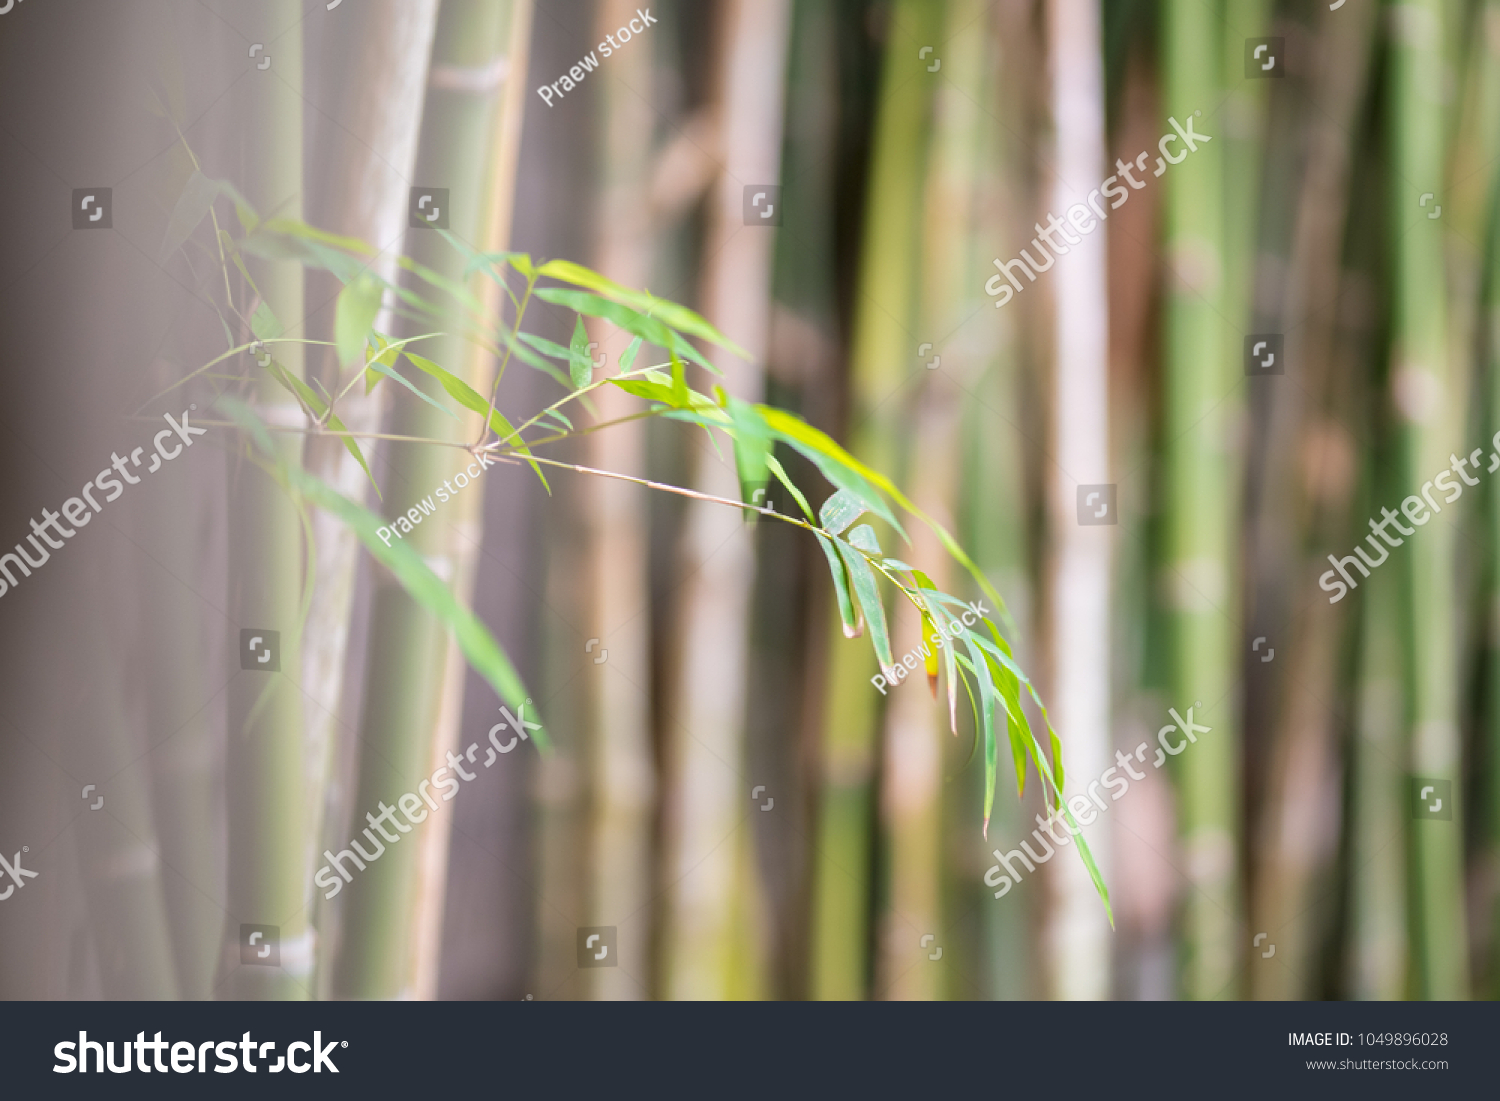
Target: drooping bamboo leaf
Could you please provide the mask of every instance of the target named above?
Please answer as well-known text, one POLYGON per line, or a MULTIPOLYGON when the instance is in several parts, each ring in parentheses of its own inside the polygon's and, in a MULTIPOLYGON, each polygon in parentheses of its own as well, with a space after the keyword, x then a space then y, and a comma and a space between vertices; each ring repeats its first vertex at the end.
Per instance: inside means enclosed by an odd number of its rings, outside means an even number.
POLYGON ((836 535, 842 533, 861 515, 868 510, 857 494, 841 489, 829 496, 824 502, 819 511, 819 524, 827 531, 836 535))
POLYGON ((250 318, 250 326, 253 333, 259 340, 266 341, 275 340, 281 337, 284 331, 281 324, 268 303, 262 300, 257 305, 250 318))
POLYGON ((863 620, 851 597, 848 572, 833 539, 819 532, 814 532, 827 559, 835 589, 844 637, 851 639, 859 637, 863 632, 863 620))
POLYGON ((860 500, 867 509, 891 525, 909 542, 904 529, 884 501, 854 464, 854 460, 832 439, 792 414, 760 404, 757 408, 775 436, 787 443, 811 460, 836 488, 846 490, 860 500))
MULTIPOLYGON (((288 389, 311 409, 312 413, 319 418, 326 416, 328 425, 339 433, 348 433, 347 427, 336 414, 329 412, 327 403, 303 381, 272 358, 269 369, 280 384, 288 389)), ((346 449, 357 461, 366 474, 379 499, 383 499, 378 485, 356 440, 351 435, 341 435, 339 439, 346 449)))
POLYGON ((500 437, 502 443, 513 447, 524 456, 550 495, 550 487, 539 465, 535 462, 531 452, 518 432, 497 408, 492 408, 488 402, 462 380, 434 362, 407 350, 404 354, 409 361, 420 370, 437 380, 452 397, 467 409, 489 417, 489 425, 500 437))
POLYGON ((567 363, 571 357, 570 350, 550 340, 531 333, 523 332, 519 334, 519 339, 543 354, 556 358, 567 363))
POLYGON ((335 343, 340 363, 347 366, 359 357, 366 343, 367 336, 379 311, 383 294, 382 282, 369 272, 362 272, 343 287, 337 298, 335 314, 335 343))
POLYGON ((836 547, 847 568, 853 591, 858 600, 865 621, 870 627, 872 642, 883 673, 893 682, 895 664, 890 643, 885 613, 873 570, 864 556, 851 546, 840 540, 835 540, 836 547))
MULTIPOLYGON (((772 445, 770 433, 752 404, 718 390, 723 408, 729 416, 742 502, 757 504, 757 493, 763 491, 769 479, 769 466, 767 461, 772 445)), ((746 518, 753 520, 757 514, 748 513, 746 518)))
POLYGON ((775 457, 773 453, 768 452, 766 456, 767 467, 794 499, 799 506, 809 523, 818 524, 806 498, 791 480, 780 463, 775 457))
MULTIPOLYGON (((483 622, 457 600, 408 542, 396 539, 389 547, 377 532, 383 526, 379 516, 348 499, 298 466, 287 465, 279 456, 264 426, 246 405, 226 396, 218 401, 221 409, 250 433, 264 454, 277 460, 284 481, 312 503, 336 516, 354 530, 374 558, 387 568, 414 600, 441 621, 453 635, 469 663, 510 707, 520 709, 529 698, 522 680, 483 622)), ((530 732, 540 752, 550 751, 550 741, 544 728, 530 732)))
POLYGON ((159 251, 158 261, 163 264, 184 243, 206 216, 219 190, 218 185, 196 169, 189 178, 172 211, 159 251))
POLYGON ((395 368, 386 365, 378 357, 367 361, 367 368, 396 381, 423 401, 457 420, 456 415, 444 405, 434 399, 399 373, 395 368))
POLYGON ((619 368, 621 372, 628 372, 632 367, 638 353, 643 344, 642 337, 636 336, 619 359, 619 368))
POLYGON ((581 389, 589 385, 592 380, 592 364, 590 356, 588 334, 585 328, 581 314, 576 319, 568 353, 570 379, 575 389, 581 389))

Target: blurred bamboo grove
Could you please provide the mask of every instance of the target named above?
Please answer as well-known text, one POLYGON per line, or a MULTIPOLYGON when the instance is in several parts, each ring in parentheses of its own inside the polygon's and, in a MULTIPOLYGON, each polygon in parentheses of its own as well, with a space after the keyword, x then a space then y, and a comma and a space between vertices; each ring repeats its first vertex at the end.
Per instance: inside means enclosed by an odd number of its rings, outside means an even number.
MULTIPOLYGON (((130 3, 19 4, 0 20, 4 250, 0 263, 0 342, 7 368, 0 522, 14 532, 162 414, 151 402, 230 346, 262 340, 275 357, 261 374, 226 362, 193 382, 235 391, 273 429, 322 409, 365 329, 426 343, 417 381, 353 386, 337 405, 349 437, 280 433, 264 448, 224 426, 0 598, 0 856, 21 849, 35 876, 0 898, 0 993, 8 998, 1457 999, 1500 995, 1500 42, 1500 0, 670 0, 646 8, 629 0, 143 0, 130 3), (733 409, 759 402, 795 413, 891 480, 962 545, 1007 607, 999 609, 928 526, 879 527, 882 544, 945 591, 989 608, 1050 711, 1074 821, 1051 823, 1040 777, 1000 739, 992 808, 976 712, 921 683, 931 621, 891 593, 885 608, 900 679, 846 630, 824 549, 808 533, 705 498, 741 499, 744 458, 602 381, 679 355, 596 316, 475 272, 514 253, 570 260, 693 309, 728 342, 695 341, 733 409), (546 374, 505 367, 550 346, 592 395, 585 428, 534 451, 547 468, 502 463, 401 541, 496 638, 546 731, 477 776, 329 897, 312 876, 378 809, 496 737, 498 684, 464 635, 338 510, 296 508, 284 485, 291 466, 395 524, 403 509, 449 475, 451 450, 558 397, 546 374), (219 222, 237 205, 325 235, 301 251, 252 250, 219 222), (229 180, 196 252, 178 221, 194 187, 229 180), (241 670, 241 629, 278 630, 279 674, 241 670), (111 224, 94 233, 65 211, 77 189, 108 189, 111 224), (274 925, 277 967, 247 957, 245 925, 274 925), (1071 836, 1081 831, 1109 889, 1105 906, 1071 836), (444 402, 494 392, 501 420, 471 402, 459 418, 444 402), (492 335, 464 339, 466 293, 492 335), (539 341, 505 337, 514 305, 539 341), (372 244, 347 271, 325 250, 372 244)), ((773 452, 793 484, 832 493, 819 465, 783 441, 773 452)), ((795 518, 800 503, 775 479, 755 502, 795 518)))

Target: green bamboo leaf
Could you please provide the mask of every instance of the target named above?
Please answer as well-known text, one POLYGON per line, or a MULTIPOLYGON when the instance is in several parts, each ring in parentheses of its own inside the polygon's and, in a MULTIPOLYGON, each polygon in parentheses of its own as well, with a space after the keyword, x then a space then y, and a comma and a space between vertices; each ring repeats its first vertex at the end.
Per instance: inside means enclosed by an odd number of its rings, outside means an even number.
POLYGON ((910 541, 904 529, 862 471, 860 464, 832 439, 794 415, 766 405, 758 405, 757 408, 775 436, 792 446, 815 464, 828 480, 838 489, 845 490, 859 499, 867 509, 891 525, 905 540, 910 541))
MULTIPOLYGON (((286 482, 313 504, 333 514, 353 529, 375 559, 388 568, 411 597, 443 623, 454 637, 471 666, 481 675, 510 707, 519 709, 528 698, 524 683, 483 622, 469 609, 464 607, 405 540, 396 540, 388 547, 378 533, 383 524, 378 516, 347 498, 302 468, 289 466, 281 460, 262 422, 242 403, 229 397, 221 398, 218 405, 250 433, 266 456, 277 459, 286 482)), ((550 741, 544 729, 536 729, 531 735, 541 753, 550 751, 550 741)))
POLYGON ((369 257, 376 255, 376 250, 369 244, 358 238, 333 234, 310 225, 298 219, 281 217, 266 221, 262 228, 266 231, 330 246, 369 257))
POLYGON ((456 415, 444 405, 434 399, 408 380, 392 367, 387 366, 377 358, 368 361, 366 369, 374 371, 399 383, 420 399, 449 416, 457 419, 456 415))
POLYGON ((582 389, 592 382, 592 364, 588 349, 589 339, 581 314, 576 319, 574 331, 571 338, 568 357, 570 378, 575 389, 582 389))
MULTIPOLYGON (((936 587, 925 573, 919 570, 910 570, 917 584, 919 592, 934 622, 934 627, 943 641, 941 648, 944 658, 944 671, 947 677, 950 720, 950 729, 957 736, 956 715, 957 691, 953 642, 948 626, 952 618, 937 601, 930 599, 929 593, 936 592, 936 587)), ((934 656, 939 648, 934 646, 934 656)))
POLYGON ((979 691, 982 714, 982 728, 986 770, 982 832, 986 838, 993 805, 996 770, 996 743, 994 727, 994 707, 999 696, 992 679, 990 666, 969 632, 965 632, 963 639, 969 654, 969 668, 975 677, 979 691))
POLYGON ((1082 828, 1073 815, 1070 808, 1063 804, 1061 810, 1067 821, 1073 828, 1072 835, 1080 857, 1089 873, 1093 884, 1104 906, 1112 929, 1115 927, 1108 888, 1083 835, 1082 828))
POLYGON ((399 266, 411 272, 430 285, 448 294, 468 309, 476 313, 482 311, 482 305, 465 284, 445 276, 402 254, 398 259, 399 266))
POLYGON ((844 634, 851 639, 859 637, 863 632, 863 623, 852 600, 849 585, 848 573, 833 540, 820 532, 814 532, 825 554, 833 580, 844 634))
POLYGON ((821 527, 832 534, 840 534, 861 515, 867 510, 858 495, 845 490, 838 490, 825 500, 819 511, 819 522, 821 527))
POLYGON ((263 299, 257 305, 250 319, 250 325, 252 332, 259 340, 266 341, 276 340, 282 336, 284 331, 280 322, 268 304, 263 299))
POLYGON ((159 251, 158 263, 163 263, 182 246, 208 213, 219 190, 216 183, 195 170, 189 178, 173 209, 159 251))
MULTIPOLYGON (((922 520, 938 537, 947 552, 967 570, 1013 631, 1015 627, 1005 602, 984 574, 943 525, 919 509, 887 478, 852 456, 829 437, 792 414, 762 405, 762 411, 773 430, 791 442, 811 458, 814 452, 824 456, 838 468, 886 492, 903 509, 922 520)), ((834 478, 822 461, 814 458, 831 482, 840 487, 860 491, 859 481, 848 485, 834 478)), ((884 503, 880 502, 881 507, 871 509, 884 518, 884 503)), ((888 520, 911 542, 893 518, 888 520)), ((866 485, 864 491, 873 494, 866 485)))
POLYGON ((877 556, 881 553, 877 538, 872 527, 866 524, 851 529, 846 537, 848 542, 853 546, 873 556, 877 556))
POLYGON ((367 336, 379 311, 383 294, 383 286, 380 280, 368 272, 363 272, 343 287, 338 296, 335 314, 335 343, 341 364, 348 365, 359 357, 366 343, 367 336))
POLYGON ((488 414, 490 427, 500 436, 502 443, 513 447, 524 456, 550 495, 550 487, 539 465, 535 462, 531 452, 516 430, 497 408, 492 408, 488 402, 465 382, 434 362, 407 350, 404 354, 417 368, 437 380, 451 396, 463 406, 482 415, 488 414))
MULTIPOLYGON (((316 416, 323 417, 326 412, 328 425, 336 431, 345 433, 349 430, 337 415, 329 412, 326 402, 303 381, 273 358, 268 369, 276 380, 307 404, 316 416)), ((358 462, 366 474, 379 500, 383 499, 378 485, 356 440, 346 434, 339 437, 344 447, 358 462)))
POLYGON ((708 321, 693 311, 677 303, 625 287, 581 265, 565 260, 552 260, 538 269, 538 274, 580 286, 623 304, 641 314, 659 319, 675 330, 707 340, 744 359, 751 359, 749 353, 732 343, 708 321))
POLYGON ((636 336, 619 359, 619 371, 628 372, 632 367, 638 353, 643 344, 642 337, 636 336))
POLYGON ((571 359, 570 350, 550 340, 530 333, 523 332, 519 334, 519 339, 543 354, 567 362, 571 359))
MULTIPOLYGON (((720 391, 724 402, 723 406, 730 419, 736 466, 743 501, 753 505, 757 504, 757 493, 763 491, 769 479, 769 465, 767 461, 772 445, 769 432, 753 405, 720 391)), ((746 513, 747 520, 755 521, 757 513, 746 513)))
POLYGON ((851 584, 871 633, 872 642, 883 673, 893 682, 895 678, 894 669, 895 664, 890 643, 885 613, 873 571, 865 557, 851 546, 836 540, 835 545, 848 570, 851 584))
POLYGON ((806 498, 791 480, 773 453, 767 452, 766 461, 769 470, 787 490, 799 506, 809 523, 814 524, 818 523, 806 498))
POLYGON ((536 292, 536 297, 590 316, 597 316, 629 332, 699 365, 714 374, 723 375, 721 371, 699 353, 692 344, 657 318, 645 315, 620 303, 588 293, 557 288, 545 288, 536 292))

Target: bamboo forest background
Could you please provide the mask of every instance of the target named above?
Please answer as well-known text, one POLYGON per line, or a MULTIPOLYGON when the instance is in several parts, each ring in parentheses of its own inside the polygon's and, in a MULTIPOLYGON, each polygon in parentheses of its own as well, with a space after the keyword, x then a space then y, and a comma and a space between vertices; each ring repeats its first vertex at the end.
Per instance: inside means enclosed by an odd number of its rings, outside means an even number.
MULTIPOLYGON (((1500 503, 1489 462, 1500 450, 1500 0, 665 0, 291 0, 31 1, 0 17, 4 255, 0 257, 4 531, 14 530, 193 399, 212 432, 0 604, 0 856, 22 847, 37 877, 0 903, 0 994, 7 998, 896 999, 1488 998, 1500 993, 1500 503), (340 379, 346 275, 322 253, 241 252, 229 225, 173 230, 196 180, 226 180, 202 205, 317 228, 316 246, 365 240, 376 332, 419 335, 394 288, 467 287, 487 317, 508 319, 505 287, 468 262, 481 254, 564 259, 692 308, 734 345, 694 342, 732 401, 789 409, 839 442, 954 534, 1007 607, 993 612, 1061 738, 1065 790, 1109 890, 1107 907, 1067 834, 1046 829, 1043 783, 1001 746, 991 810, 976 714, 912 677, 891 685, 868 639, 848 640, 824 549, 805 532, 706 499, 741 499, 734 461, 701 432, 603 384, 558 442, 533 445, 550 466, 496 465, 409 542, 508 654, 551 743, 506 755, 330 901, 311 880, 323 853, 501 719, 494 683, 333 511, 298 511, 265 471, 292 465, 388 518, 449 477, 451 449, 485 428, 437 406, 461 392, 432 372, 353 390, 339 408, 348 436, 285 434, 260 454, 207 401, 229 386, 275 426, 340 379), (232 344, 251 341, 214 309, 234 287, 294 333, 260 374, 246 352, 149 404, 232 344), (68 196, 95 185, 113 190, 108 233, 70 229, 68 196), (240 630, 279 628, 281 674, 240 671, 240 630), (444 189, 446 235, 409 229, 411 188, 444 189), (280 967, 243 966, 243 923, 276 925, 280 967), (1040 273, 1033 267, 1054 215, 1077 232, 1040 273), (668 493, 555 465, 623 473, 697 494, 668 493), (610 965, 588 966, 586 933, 610 945, 610 965)), ((631 368, 632 333, 540 295, 526 325, 596 383, 631 368)), ((962 599, 993 604, 930 528, 884 545, 962 599)), ((508 349, 446 335, 423 350, 469 393, 488 393, 508 349)), ((496 406, 516 424, 561 394, 544 372, 515 369, 501 379, 496 406)), ((919 608, 893 596, 885 605, 897 661, 931 634, 919 608)), ((774 451, 816 510, 833 489, 802 450, 774 451)), ((800 517, 798 502, 774 480, 758 504, 800 517)), ((647 344, 641 367, 677 357, 647 344)))

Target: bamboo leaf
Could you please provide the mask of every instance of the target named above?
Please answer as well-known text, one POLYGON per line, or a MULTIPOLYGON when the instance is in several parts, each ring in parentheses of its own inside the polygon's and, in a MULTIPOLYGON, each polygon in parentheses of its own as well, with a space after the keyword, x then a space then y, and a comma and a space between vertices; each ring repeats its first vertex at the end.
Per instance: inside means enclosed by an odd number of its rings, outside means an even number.
POLYGON ((835 546, 834 540, 819 532, 814 532, 826 556, 834 584, 842 626, 845 637, 851 639, 859 637, 863 632, 863 623, 852 600, 849 585, 848 572, 835 546))
POLYGON ((575 389, 582 389, 592 382, 592 365, 588 348, 588 334, 585 328, 581 314, 576 319, 568 353, 570 379, 575 389))
MULTIPOLYGON (((468 661, 510 707, 519 709, 528 698, 525 686, 514 667, 481 620, 460 603, 405 540, 396 540, 388 547, 378 534, 382 524, 378 516, 352 501, 301 468, 286 465, 277 452, 263 424, 242 402, 226 397, 218 402, 228 415, 248 431, 264 454, 277 459, 286 482, 313 504, 333 514, 353 529, 372 556, 384 565, 416 602, 439 619, 454 637, 468 661)), ((544 728, 532 731, 532 738, 541 752, 550 752, 550 741, 544 728)))
POLYGON ((693 311, 672 301, 627 288, 581 265, 565 260, 552 260, 538 269, 538 274, 583 287, 623 304, 643 315, 657 318, 675 330, 707 340, 744 359, 750 359, 750 354, 732 343, 708 321, 693 311))
POLYGON ((366 343, 367 336, 379 311, 383 294, 383 286, 380 280, 368 272, 363 272, 343 287, 338 296, 335 314, 335 344, 341 365, 348 365, 359 357, 366 343))
POLYGON ((643 344, 642 337, 636 336, 619 359, 619 370, 624 373, 631 369, 638 353, 643 344))
POLYGON ((867 560, 856 549, 836 539, 835 544, 848 571, 853 590, 871 631, 872 642, 882 670, 890 680, 894 680, 894 659, 892 653, 884 608, 879 593, 874 573, 867 560))
POLYGON ((266 341, 276 340, 283 335, 283 327, 268 304, 263 299, 257 305, 250 319, 250 325, 252 332, 259 340, 266 341))
POLYGON ((159 251, 158 261, 163 264, 184 243, 206 216, 219 189, 217 184, 195 169, 189 178, 173 209, 159 251))
POLYGON ((867 510, 858 495, 845 490, 838 490, 825 500, 819 511, 819 525, 832 534, 840 534, 861 515, 867 510))
POLYGON ((519 339, 544 354, 566 362, 570 360, 571 356, 570 350, 550 340, 530 333, 523 332, 519 334, 519 339))
POLYGON ((536 292, 536 297, 590 316, 596 316, 608 321, 620 328, 697 364, 717 375, 723 374, 677 332, 656 318, 644 315, 625 305, 589 293, 555 288, 545 288, 536 292))
POLYGON ((500 437, 502 443, 513 447, 526 458, 550 496, 550 487, 539 465, 534 460, 531 452, 516 430, 497 408, 492 408, 488 402, 465 382, 434 362, 407 350, 405 356, 413 365, 438 381, 450 395, 464 407, 480 414, 489 416, 489 425, 500 437))
POLYGON ((818 522, 812 511, 806 498, 791 480, 773 453, 767 452, 766 461, 768 468, 796 501, 809 523, 817 524, 818 522))
POLYGON ((910 543, 905 530, 862 472, 863 466, 828 436, 790 413, 764 405, 757 405, 758 410, 774 435, 793 447, 814 463, 829 481, 838 489, 846 490, 860 500, 868 510, 888 523, 910 543))
POLYGON ((387 366, 378 358, 368 360, 367 368, 380 374, 390 378, 399 383, 423 401, 457 420, 456 415, 442 404, 431 397, 408 380, 392 367, 387 366))

